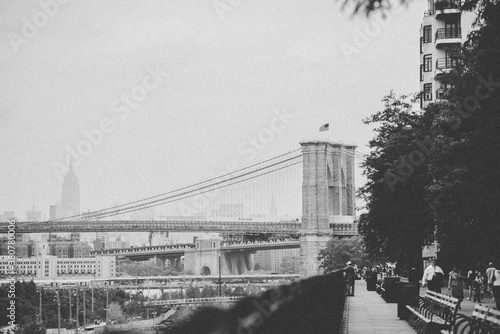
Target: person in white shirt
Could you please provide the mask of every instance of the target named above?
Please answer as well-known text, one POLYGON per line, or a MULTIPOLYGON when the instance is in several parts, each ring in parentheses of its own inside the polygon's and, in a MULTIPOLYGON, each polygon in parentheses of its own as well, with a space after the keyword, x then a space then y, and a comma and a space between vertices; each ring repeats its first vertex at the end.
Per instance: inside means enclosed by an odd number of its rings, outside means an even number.
POLYGON ((493 287, 492 285, 493 295, 495 299, 496 305, 497 310, 500 310, 500 270, 496 269, 495 270, 492 275, 493 287))
POLYGON ((486 270, 486 276, 488 284, 487 286, 492 298, 492 302, 495 302, 495 298, 493 292, 493 283, 494 279, 493 278, 495 270, 495 268, 492 262, 491 263, 490 261, 489 266, 486 270))
POLYGON ((440 267, 436 265, 436 260, 432 259, 430 264, 424 271, 422 279, 422 284, 423 288, 427 283, 428 290, 434 291, 440 293, 441 293, 441 289, 444 278, 444 272, 440 267))

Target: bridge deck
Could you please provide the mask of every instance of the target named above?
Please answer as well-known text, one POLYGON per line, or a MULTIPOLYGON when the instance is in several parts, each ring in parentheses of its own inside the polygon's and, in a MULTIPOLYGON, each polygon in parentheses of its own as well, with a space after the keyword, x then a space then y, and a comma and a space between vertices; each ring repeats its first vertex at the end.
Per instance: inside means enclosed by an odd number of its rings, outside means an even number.
POLYGON ((406 321, 400 320, 397 316, 397 303, 386 303, 375 291, 367 291, 365 280, 357 280, 355 287, 355 297, 347 297, 345 314, 342 334, 363 334, 367 333, 384 334, 390 333, 407 334, 415 334, 415 331, 410 327, 406 321))

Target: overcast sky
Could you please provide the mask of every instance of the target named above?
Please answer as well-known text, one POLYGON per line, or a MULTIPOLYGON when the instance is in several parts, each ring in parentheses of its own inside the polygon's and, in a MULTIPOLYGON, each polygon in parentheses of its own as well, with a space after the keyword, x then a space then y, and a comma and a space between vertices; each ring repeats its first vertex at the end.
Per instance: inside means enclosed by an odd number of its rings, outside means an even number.
MULTIPOLYGON (((23 220, 35 194, 37 208, 48 218, 48 206, 60 200, 63 169, 72 150, 75 157, 75 171, 80 184, 82 210, 93 210, 163 192, 207 178, 226 169, 226 164, 232 160, 243 166, 298 148, 300 140, 317 136, 319 125, 330 123, 329 138, 357 144, 359 152, 368 153, 367 144, 374 132, 360 121, 382 107, 381 98, 393 89, 400 94, 419 90, 419 29, 426 3, 422 1, 388 15, 386 21, 352 16, 350 11, 341 12, 339 3, 331 0, 264 0, 90 1, 62 1, 58 5, 48 0, 32 1, 0 0, 0 212, 12 210, 23 220), (272 125, 280 126, 270 141, 252 148, 251 139, 272 125), (284 116, 276 122, 276 113, 284 116)), ((357 168, 357 184, 363 183, 357 168)))

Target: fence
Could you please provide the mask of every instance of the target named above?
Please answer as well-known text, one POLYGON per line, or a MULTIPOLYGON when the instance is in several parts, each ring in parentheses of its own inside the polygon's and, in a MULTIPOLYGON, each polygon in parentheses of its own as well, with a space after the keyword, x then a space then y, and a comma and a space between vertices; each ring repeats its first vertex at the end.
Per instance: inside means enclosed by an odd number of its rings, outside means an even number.
MULTIPOLYGON (((150 319, 129 322, 124 324, 108 325, 103 327, 99 327, 94 329, 94 333, 97 334, 103 333, 124 332, 134 330, 144 330, 150 328, 172 316, 176 311, 171 309, 166 313, 160 315, 160 316, 150 319)), ((67 334, 73 334, 72 332, 67 334)))

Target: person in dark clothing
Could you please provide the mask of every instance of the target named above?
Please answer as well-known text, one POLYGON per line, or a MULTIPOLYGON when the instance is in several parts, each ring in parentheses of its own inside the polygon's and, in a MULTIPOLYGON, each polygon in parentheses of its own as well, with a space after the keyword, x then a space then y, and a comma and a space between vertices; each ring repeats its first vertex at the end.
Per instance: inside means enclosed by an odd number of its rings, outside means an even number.
POLYGON ((472 283, 472 286, 474 294, 474 299, 473 301, 477 303, 482 303, 482 293, 484 285, 484 281, 481 273, 479 272, 472 283))
POLYGON ((410 269, 408 276, 408 281, 412 283, 417 282, 419 282, 419 276, 415 268, 414 267, 410 269))
POLYGON ((345 270, 345 274, 347 294, 349 296, 354 296, 354 292, 355 276, 356 273, 351 261, 347 261, 347 267, 345 270))

